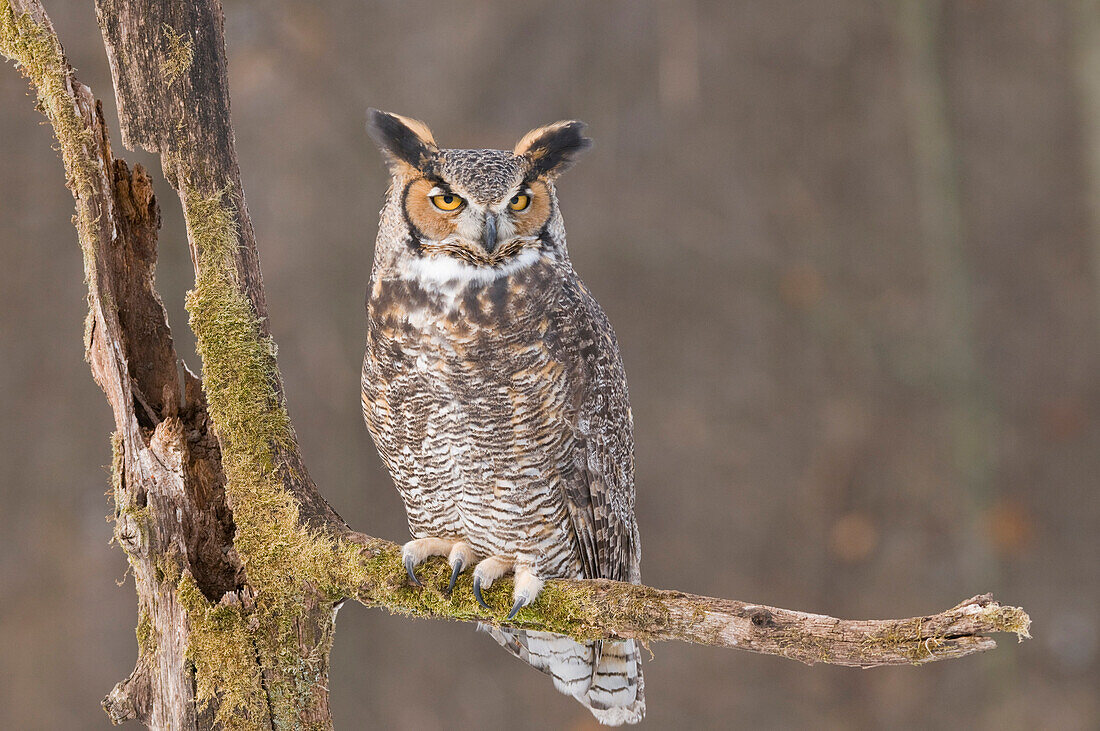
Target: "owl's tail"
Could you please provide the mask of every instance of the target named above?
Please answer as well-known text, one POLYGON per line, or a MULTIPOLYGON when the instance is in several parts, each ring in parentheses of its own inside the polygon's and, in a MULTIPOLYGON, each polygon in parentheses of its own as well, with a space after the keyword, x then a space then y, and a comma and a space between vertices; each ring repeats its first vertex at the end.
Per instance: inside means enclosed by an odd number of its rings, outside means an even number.
POLYGON ((572 696, 589 709, 600 723, 612 726, 639 722, 645 714, 644 686, 639 649, 635 640, 579 643, 565 636, 547 632, 506 629, 480 624, 479 629, 489 634, 510 653, 550 676, 559 692, 572 696))

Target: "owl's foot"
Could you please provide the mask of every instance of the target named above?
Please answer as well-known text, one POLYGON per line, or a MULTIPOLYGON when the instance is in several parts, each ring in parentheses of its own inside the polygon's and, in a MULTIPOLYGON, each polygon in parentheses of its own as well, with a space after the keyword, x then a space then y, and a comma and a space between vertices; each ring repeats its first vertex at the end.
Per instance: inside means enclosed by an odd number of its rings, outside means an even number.
POLYGON ((451 595, 459 576, 466 567, 473 563, 475 556, 473 551, 469 544, 462 541, 457 541, 452 547, 449 554, 448 561, 452 569, 452 571, 446 593, 451 595))
POLYGON ((495 581, 511 571, 514 564, 513 560, 500 556, 493 556, 480 561, 474 569, 473 588, 475 598, 480 605, 486 609, 491 609, 482 596, 482 588, 489 588, 495 581))
POLYGON ((535 575, 528 566, 516 567, 515 576, 514 603, 505 621, 513 619, 521 608, 534 602, 544 585, 544 581, 535 575))
POLYGON ((493 556, 482 561, 475 567, 473 586, 475 598, 482 607, 491 609, 482 596, 482 588, 489 588, 495 580, 515 569, 514 603, 505 621, 512 620, 521 608, 530 604, 536 599, 544 584, 543 580, 536 576, 529 566, 515 564, 514 560, 499 556, 493 556))
POLYGON ((423 586, 415 573, 414 568, 428 558, 432 556, 447 556, 453 571, 448 591, 452 590, 457 577, 463 567, 472 561, 473 553, 468 544, 462 541, 440 538, 421 538, 412 540, 404 544, 402 551, 403 563, 409 578, 412 583, 418 586, 423 586))

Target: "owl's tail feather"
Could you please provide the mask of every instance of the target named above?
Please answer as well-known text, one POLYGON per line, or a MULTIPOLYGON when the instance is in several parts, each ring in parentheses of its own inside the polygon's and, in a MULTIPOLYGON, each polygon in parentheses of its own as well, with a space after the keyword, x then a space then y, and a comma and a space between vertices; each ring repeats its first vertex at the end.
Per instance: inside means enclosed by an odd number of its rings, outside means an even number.
POLYGON ((550 676, 559 692, 572 696, 589 709, 600 723, 612 726, 639 722, 645 714, 644 686, 639 649, 635 640, 579 643, 565 636, 547 632, 504 629, 482 624, 478 628, 489 634, 510 653, 550 676))

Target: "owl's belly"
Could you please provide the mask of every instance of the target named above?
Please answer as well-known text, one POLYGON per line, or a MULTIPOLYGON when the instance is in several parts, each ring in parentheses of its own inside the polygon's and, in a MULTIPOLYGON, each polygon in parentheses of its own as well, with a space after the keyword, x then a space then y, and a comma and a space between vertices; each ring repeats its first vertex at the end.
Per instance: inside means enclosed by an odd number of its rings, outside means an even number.
POLYGON ((465 339, 429 328, 374 340, 364 368, 364 409, 370 429, 405 503, 413 537, 433 536, 467 540, 478 554, 517 556, 534 564, 543 576, 581 576, 582 569, 562 496, 562 481, 576 479, 572 423, 562 366, 551 359, 536 338, 502 337, 500 333, 467 332, 465 339))

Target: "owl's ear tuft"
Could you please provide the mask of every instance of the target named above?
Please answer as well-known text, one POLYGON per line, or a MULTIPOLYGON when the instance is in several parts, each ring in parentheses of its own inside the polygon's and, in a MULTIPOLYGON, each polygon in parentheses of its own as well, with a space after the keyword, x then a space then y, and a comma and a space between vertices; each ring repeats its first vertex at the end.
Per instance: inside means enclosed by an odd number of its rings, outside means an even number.
POLYGON ((438 150, 433 136, 427 125, 421 121, 371 108, 368 112, 368 120, 367 129, 370 136, 381 149, 391 164, 406 165, 424 173, 431 173, 438 150))
POLYGON ((581 152, 591 146, 592 141, 583 135, 586 124, 578 121, 562 121, 529 131, 518 143, 513 150, 515 155, 527 158, 530 164, 532 176, 555 178, 569 168, 581 152))

